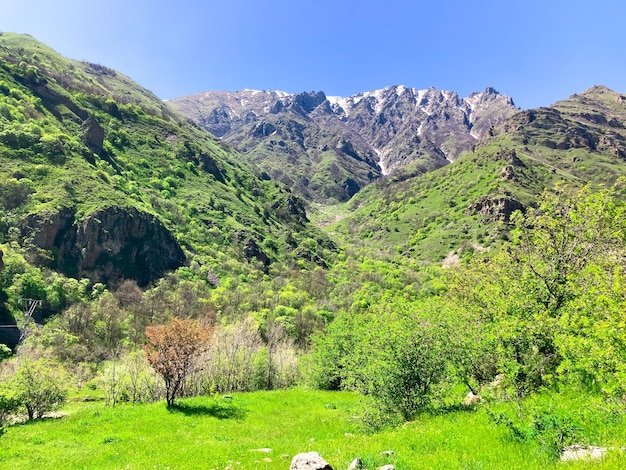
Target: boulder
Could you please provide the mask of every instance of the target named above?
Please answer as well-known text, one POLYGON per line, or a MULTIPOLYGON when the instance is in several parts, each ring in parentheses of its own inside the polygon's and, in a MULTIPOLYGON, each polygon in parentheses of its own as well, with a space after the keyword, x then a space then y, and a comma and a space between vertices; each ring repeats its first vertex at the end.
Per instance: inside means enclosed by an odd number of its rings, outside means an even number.
POLYGON ((316 452, 310 452, 306 453, 301 453, 294 456, 291 463, 290 470, 333 470, 331 466, 316 452))

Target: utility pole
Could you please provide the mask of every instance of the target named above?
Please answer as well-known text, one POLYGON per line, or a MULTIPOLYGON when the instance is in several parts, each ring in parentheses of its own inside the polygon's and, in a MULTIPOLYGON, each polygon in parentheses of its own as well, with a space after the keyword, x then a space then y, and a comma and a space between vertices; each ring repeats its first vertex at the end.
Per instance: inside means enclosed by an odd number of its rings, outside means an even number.
POLYGON ((36 308, 42 306, 42 300, 29 298, 20 298, 20 302, 22 305, 24 313, 24 326, 21 333, 19 341, 21 343, 30 333, 31 326, 34 322, 33 317, 33 313, 35 312, 36 308))

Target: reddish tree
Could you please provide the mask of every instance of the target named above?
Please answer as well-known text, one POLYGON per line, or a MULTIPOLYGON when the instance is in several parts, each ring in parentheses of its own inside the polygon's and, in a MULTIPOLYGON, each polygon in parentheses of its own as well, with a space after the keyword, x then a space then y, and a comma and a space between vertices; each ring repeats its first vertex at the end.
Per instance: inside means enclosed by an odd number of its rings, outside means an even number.
POLYGON ((196 320, 175 318, 170 323, 163 325, 146 327, 147 342, 144 347, 148 361, 155 371, 162 376, 165 382, 167 406, 171 406, 181 389, 185 379, 193 370, 197 357, 207 349, 213 332, 213 327, 202 327, 196 320))

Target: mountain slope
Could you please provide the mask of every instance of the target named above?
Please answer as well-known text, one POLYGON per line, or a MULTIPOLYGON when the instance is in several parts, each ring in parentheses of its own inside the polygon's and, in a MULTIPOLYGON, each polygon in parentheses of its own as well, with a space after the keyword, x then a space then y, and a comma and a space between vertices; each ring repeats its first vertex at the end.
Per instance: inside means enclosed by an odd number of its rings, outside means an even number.
POLYGON ((351 240, 360 239, 363 246, 380 253, 397 254, 420 259, 427 263, 441 261, 448 256, 448 260, 495 245, 508 237, 508 223, 513 212, 534 204, 541 192, 559 182, 571 187, 579 187, 586 183, 611 184, 626 173, 626 96, 603 87, 595 87, 546 108, 521 111, 496 126, 487 140, 445 167, 421 176, 409 178, 391 178, 366 188, 347 204, 345 218, 328 229, 351 240))
POLYGON ((403 172, 418 174, 441 167, 456 159, 461 152, 469 149, 488 134, 490 128, 516 111, 512 100, 490 88, 462 99, 455 93, 432 89, 418 90, 401 86, 395 86, 376 91, 363 93, 346 98, 327 97, 322 91, 292 95, 283 92, 246 90, 235 92, 211 92, 175 99, 171 104, 200 125, 236 148, 275 178, 279 179, 310 200, 329 202, 347 200, 363 187, 382 175, 403 172))
POLYGON ((0 34, 0 201, 3 240, 19 244, 33 262, 51 267, 72 276, 85 276, 96 282, 116 283, 125 278, 135 279, 143 286, 183 264, 195 266, 200 272, 218 274, 225 269, 225 260, 251 261, 250 269, 267 269, 274 261, 323 263, 324 249, 333 245, 309 224, 301 201, 281 186, 254 172, 234 150, 224 146, 213 137, 190 123, 148 91, 120 73, 103 66, 66 59, 28 35, 0 34), (300 246, 299 241, 310 237, 317 241, 318 253, 300 246))

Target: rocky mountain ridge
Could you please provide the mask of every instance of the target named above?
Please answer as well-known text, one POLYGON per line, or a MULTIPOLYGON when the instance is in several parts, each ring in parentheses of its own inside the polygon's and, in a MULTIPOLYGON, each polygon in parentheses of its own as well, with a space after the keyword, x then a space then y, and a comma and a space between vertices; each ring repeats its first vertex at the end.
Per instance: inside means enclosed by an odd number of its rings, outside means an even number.
POLYGON ((346 97, 326 96, 324 91, 294 94, 277 91, 244 90, 236 92, 208 92, 176 99, 169 103, 182 113, 240 151, 272 176, 293 187, 308 199, 325 201, 331 199, 346 200, 365 185, 381 176, 401 172, 420 174, 446 165, 488 135, 490 128, 518 111, 511 98, 490 88, 462 99, 454 92, 433 89, 419 90, 399 85, 346 97))

